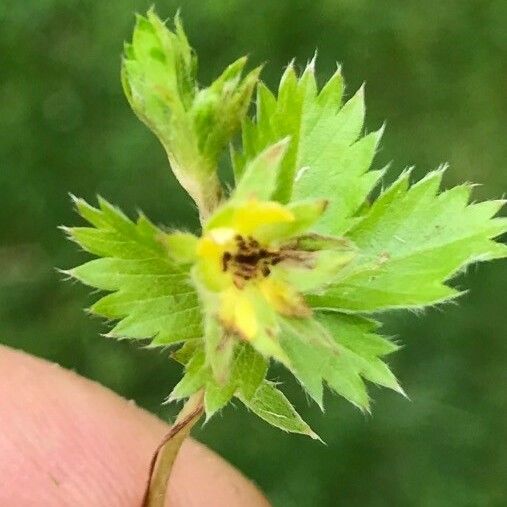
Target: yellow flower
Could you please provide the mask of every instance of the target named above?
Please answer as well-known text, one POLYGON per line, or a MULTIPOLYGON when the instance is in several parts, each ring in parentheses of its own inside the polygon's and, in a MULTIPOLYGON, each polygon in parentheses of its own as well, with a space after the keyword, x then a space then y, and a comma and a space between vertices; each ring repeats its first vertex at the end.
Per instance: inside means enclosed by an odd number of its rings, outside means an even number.
POLYGON ((355 248, 344 238, 325 237, 307 232, 326 209, 326 201, 302 201, 284 205, 278 202, 250 197, 240 199, 235 196, 220 207, 204 224, 202 236, 198 238, 188 233, 178 232, 162 237, 175 261, 193 263, 192 276, 203 304, 205 327, 205 341, 209 346, 208 352, 213 355, 222 351, 227 357, 235 340, 247 341, 262 354, 288 364, 286 356, 278 341, 282 319, 306 319, 312 317, 312 311, 303 296, 321 290, 325 285, 335 282, 343 269, 355 257, 355 248))
POLYGON ((301 270, 310 271, 314 264, 316 253, 297 250, 295 242, 290 238, 306 229, 309 206, 318 216, 324 210, 323 202, 305 204, 304 209, 300 206, 285 206, 275 201, 260 201, 252 198, 239 203, 231 203, 216 212, 204 227, 203 235, 197 242, 197 258, 193 276, 207 295, 204 299, 213 303, 209 307, 226 334, 251 342, 258 350, 268 355, 274 355, 283 361, 283 354, 277 345, 277 315, 305 318, 311 316, 312 312, 297 289, 290 284, 290 270, 301 270))

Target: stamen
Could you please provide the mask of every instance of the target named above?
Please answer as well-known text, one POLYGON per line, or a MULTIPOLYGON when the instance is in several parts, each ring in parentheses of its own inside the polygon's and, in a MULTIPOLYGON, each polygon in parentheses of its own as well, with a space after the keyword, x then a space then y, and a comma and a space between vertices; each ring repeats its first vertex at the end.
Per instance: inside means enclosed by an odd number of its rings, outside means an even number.
POLYGON ((231 253, 226 251, 223 255, 222 258, 222 268, 223 272, 226 272, 228 268, 228 265, 232 257, 232 255, 231 253))
POLYGON ((276 250, 271 250, 261 245, 256 239, 251 236, 244 237, 238 234, 233 237, 236 244, 236 252, 225 252, 222 257, 222 263, 223 271, 231 270, 233 277, 233 281, 236 287, 242 289, 249 280, 262 277, 268 277, 271 273, 271 267, 277 264, 287 257, 287 253, 276 250))

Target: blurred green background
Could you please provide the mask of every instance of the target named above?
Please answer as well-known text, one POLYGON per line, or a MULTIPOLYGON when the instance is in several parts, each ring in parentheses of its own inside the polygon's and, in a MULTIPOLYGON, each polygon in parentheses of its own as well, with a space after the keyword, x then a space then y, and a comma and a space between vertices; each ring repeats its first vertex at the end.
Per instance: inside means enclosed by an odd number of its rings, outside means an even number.
MULTIPOLYGON (((130 37, 134 11, 144 11, 151 2, 127 0, 4 0, 0 1, 0 341, 60 363, 102 383, 168 419, 175 409, 159 405, 181 374, 177 365, 169 363, 166 352, 148 351, 132 343, 114 343, 100 336, 108 325, 85 315, 82 308, 94 299, 84 287, 63 282, 53 266, 70 267, 86 259, 57 229, 57 225, 77 223, 67 192, 92 199, 97 192, 132 214, 139 207, 157 222, 196 228, 196 212, 171 176, 161 147, 147 129, 134 117, 122 95, 118 74, 122 41, 130 37)), ((366 417, 342 400, 328 396, 325 416, 309 404, 294 381, 280 371, 272 374, 286 383, 286 391, 327 445, 278 432, 238 407, 229 407, 196 435, 260 484, 275 506, 429 506, 507 506, 507 319, 506 302, 507 262, 474 267, 456 282, 472 289, 458 304, 417 314, 384 314, 385 333, 399 337, 406 347, 390 361, 413 401, 373 388, 374 417, 366 417)), ((469 179, 483 185, 476 189, 476 199, 500 197, 506 188, 507 58, 507 1, 311 0, 212 0, 163 0, 156 5, 160 15, 171 16, 181 6, 188 34, 200 57, 200 78, 205 84, 235 57, 249 53, 252 65, 267 61, 263 76, 269 85, 275 86, 283 66, 294 56, 302 66, 319 48, 318 73, 322 81, 332 73, 336 61, 342 62, 350 93, 366 80, 369 131, 387 119, 387 129, 376 167, 394 159, 391 179, 405 166, 416 164, 418 177, 445 160, 451 163, 445 185, 469 179)))

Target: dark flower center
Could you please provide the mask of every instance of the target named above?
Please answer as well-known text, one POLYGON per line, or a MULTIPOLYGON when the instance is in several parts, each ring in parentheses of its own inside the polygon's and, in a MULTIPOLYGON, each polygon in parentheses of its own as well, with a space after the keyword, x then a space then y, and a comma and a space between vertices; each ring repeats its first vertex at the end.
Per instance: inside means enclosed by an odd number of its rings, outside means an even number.
POLYGON ((237 234, 234 239, 236 244, 236 248, 234 252, 226 251, 222 257, 222 268, 224 272, 232 272, 234 283, 238 288, 243 288, 246 282, 252 279, 269 276, 271 272, 271 267, 282 261, 282 256, 279 250, 272 250, 261 246, 259 242, 250 236, 246 237, 237 234))

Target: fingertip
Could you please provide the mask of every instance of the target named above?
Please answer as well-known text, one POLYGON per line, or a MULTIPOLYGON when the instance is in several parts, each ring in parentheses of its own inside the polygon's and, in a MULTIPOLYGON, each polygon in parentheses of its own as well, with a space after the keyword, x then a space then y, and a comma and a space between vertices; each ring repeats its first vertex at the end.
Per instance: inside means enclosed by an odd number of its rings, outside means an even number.
MULTIPOLYGON (((138 507, 146 484, 148 467, 153 452, 169 428, 157 418, 98 384, 48 362, 0 345, 0 367, 4 380, 0 385, 0 405, 2 409, 2 431, 0 435, 0 475, 2 482, 0 493, 0 505, 34 505, 57 506, 62 505, 108 507, 116 505, 123 507, 138 507)), ((268 507, 269 504, 256 487, 237 470, 204 446, 189 439, 184 445, 175 463, 169 486, 167 505, 172 507, 215 506, 268 507)))

